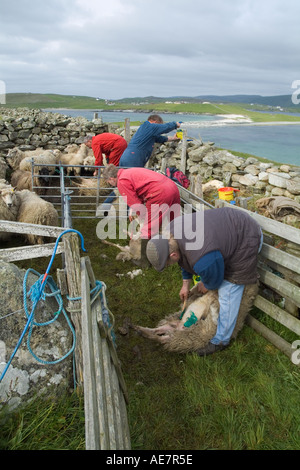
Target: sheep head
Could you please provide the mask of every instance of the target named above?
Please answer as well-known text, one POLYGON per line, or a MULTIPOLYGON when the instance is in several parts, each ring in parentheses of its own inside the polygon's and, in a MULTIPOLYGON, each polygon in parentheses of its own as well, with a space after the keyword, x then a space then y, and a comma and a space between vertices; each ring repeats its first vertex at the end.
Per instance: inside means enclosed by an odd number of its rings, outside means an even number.
POLYGON ((1 187, 0 188, 0 196, 5 205, 9 208, 10 208, 14 205, 16 198, 16 196, 14 188, 10 185, 6 185, 1 187))
POLYGON ((38 173, 40 177, 40 186, 49 186, 50 182, 50 172, 48 168, 44 167, 43 167, 39 169, 38 173))

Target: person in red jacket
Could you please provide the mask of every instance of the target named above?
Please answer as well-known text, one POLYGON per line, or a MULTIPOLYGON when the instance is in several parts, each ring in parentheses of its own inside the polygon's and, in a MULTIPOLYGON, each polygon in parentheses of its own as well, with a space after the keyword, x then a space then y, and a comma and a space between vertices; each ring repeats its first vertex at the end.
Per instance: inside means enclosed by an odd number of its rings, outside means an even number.
MULTIPOLYGON (((87 147, 92 148, 95 158, 95 166, 103 166, 103 153, 106 157, 107 163, 111 163, 118 167, 121 156, 127 147, 127 143, 125 139, 121 136, 117 134, 109 133, 103 133, 92 137, 88 137, 86 141, 84 142, 87 147)), ((94 175, 95 177, 97 174, 97 170, 95 170, 94 175)))
POLYGON ((169 222, 180 215, 180 193, 175 183, 170 179, 164 175, 148 169, 136 167, 125 169, 119 169, 110 163, 103 171, 103 178, 114 187, 117 187, 120 194, 125 200, 130 209, 129 218, 131 221, 133 213, 138 213, 142 227, 141 232, 141 238, 147 240, 159 232, 160 228, 167 216, 169 222))

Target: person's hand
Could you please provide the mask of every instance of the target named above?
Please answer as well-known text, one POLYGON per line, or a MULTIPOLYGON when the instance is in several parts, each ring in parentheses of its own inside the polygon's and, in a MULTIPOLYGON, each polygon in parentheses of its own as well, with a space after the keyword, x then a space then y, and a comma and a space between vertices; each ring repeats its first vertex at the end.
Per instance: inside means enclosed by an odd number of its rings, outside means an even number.
POLYGON ((129 221, 132 222, 134 220, 134 216, 132 210, 133 209, 129 209, 128 216, 129 221))
POLYGON ((189 295, 189 290, 190 280, 184 280, 183 283, 182 287, 179 293, 179 294, 181 301, 186 301, 189 295))
POLYGON ((176 141, 180 140, 177 136, 176 134, 172 136, 168 136, 168 141, 176 141))
POLYGON ((128 214, 128 218, 131 223, 134 219, 136 219, 140 214, 140 212, 138 211, 132 210, 130 207, 128 214))
POLYGON ((97 176, 98 172, 96 169, 93 174, 93 176, 97 176))
POLYGON ((197 285, 198 292, 202 294, 204 294, 209 291, 208 290, 204 285, 203 282, 200 281, 197 285))

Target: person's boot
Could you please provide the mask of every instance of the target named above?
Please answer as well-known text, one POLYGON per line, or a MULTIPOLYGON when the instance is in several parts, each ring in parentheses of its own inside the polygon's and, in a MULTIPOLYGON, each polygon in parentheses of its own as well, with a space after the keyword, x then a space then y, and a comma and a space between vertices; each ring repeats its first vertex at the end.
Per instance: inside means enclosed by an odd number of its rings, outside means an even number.
POLYGON ((221 343, 219 344, 214 344, 210 342, 206 345, 206 346, 197 350, 196 352, 198 356, 206 356, 222 350, 226 348, 228 345, 229 344, 225 345, 221 343))

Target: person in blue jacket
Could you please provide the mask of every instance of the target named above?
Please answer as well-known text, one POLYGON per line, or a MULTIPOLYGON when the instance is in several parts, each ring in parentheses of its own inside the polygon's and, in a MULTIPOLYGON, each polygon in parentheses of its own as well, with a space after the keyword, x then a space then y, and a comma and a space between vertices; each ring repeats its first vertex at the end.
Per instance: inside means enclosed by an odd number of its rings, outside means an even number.
POLYGON ((171 131, 180 127, 180 123, 176 122, 163 123, 162 118, 158 115, 154 114, 149 116, 147 120, 141 125, 134 135, 121 157, 119 162, 119 166, 124 167, 144 167, 150 158, 155 143, 163 143, 168 141, 179 140, 176 135, 172 136, 165 136, 161 135, 171 132, 171 131))
MULTIPOLYGON (((138 129, 129 143, 127 148, 121 156, 118 167, 144 167, 150 158, 154 147, 154 143, 163 143, 169 141, 178 141, 179 139, 176 135, 172 136, 163 136, 162 134, 168 133, 175 129, 180 127, 180 123, 175 121, 163 124, 163 119, 158 115, 154 114, 149 116, 147 120, 138 129)), ((102 204, 101 208, 103 215, 107 214, 111 205, 116 197, 115 193, 113 190, 102 204)))

